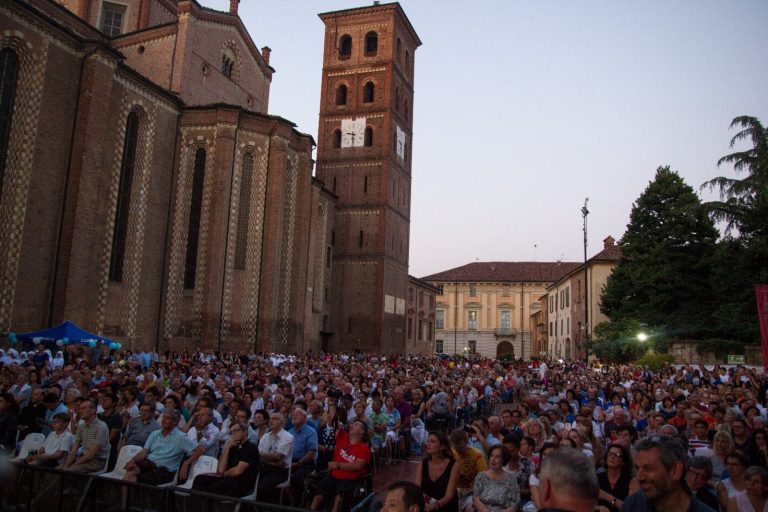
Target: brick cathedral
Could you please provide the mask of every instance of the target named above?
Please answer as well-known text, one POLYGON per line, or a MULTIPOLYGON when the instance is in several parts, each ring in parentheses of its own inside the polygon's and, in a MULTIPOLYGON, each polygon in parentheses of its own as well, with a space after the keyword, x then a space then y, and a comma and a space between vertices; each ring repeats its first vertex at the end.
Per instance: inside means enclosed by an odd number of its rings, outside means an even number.
POLYGON ((408 346, 413 314, 420 323, 433 321, 429 312, 408 309, 406 294, 426 285, 408 276, 408 259, 414 54, 421 41, 397 2, 322 14, 326 29, 316 170, 313 176, 315 140, 268 108, 271 81, 270 48, 257 48, 238 14, 239 0, 231 0, 228 13, 207 8, 192 0, 6 0, 0 6, 0 245, 0 333, 25 332, 68 320, 121 341, 126 348, 245 350, 284 352, 360 350, 386 353, 427 352, 432 346, 408 346))

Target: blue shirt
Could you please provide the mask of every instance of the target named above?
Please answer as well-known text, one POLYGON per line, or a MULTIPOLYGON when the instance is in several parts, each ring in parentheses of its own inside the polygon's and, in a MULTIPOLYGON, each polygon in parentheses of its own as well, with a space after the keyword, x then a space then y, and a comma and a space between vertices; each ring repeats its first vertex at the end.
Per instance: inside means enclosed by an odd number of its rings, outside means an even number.
POLYGON ((308 451, 314 451, 314 459, 317 460, 318 440, 317 431, 308 425, 306 424, 299 430, 293 429, 289 431, 293 436, 293 444, 292 461, 295 462, 303 458, 308 451))
POLYGON ((153 431, 149 436, 144 446, 149 452, 147 458, 158 466, 161 466, 174 473, 178 470, 184 456, 189 454, 196 448, 196 444, 177 428, 175 428, 165 437, 162 430, 153 431))

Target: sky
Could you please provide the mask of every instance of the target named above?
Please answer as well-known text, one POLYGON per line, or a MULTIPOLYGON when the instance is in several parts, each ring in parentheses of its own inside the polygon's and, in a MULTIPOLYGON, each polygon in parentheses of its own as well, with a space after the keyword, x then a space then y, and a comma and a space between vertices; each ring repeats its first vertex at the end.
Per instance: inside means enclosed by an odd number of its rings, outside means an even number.
MULTIPOLYGON (((588 256, 600 251, 608 234, 619 240, 627 227, 632 205, 652 179, 658 166, 670 165, 697 191, 702 183, 718 175, 738 177, 730 166, 717 167, 718 158, 731 152, 732 118, 749 114, 768 124, 768 54, 765 50, 765 28, 768 24, 768 3, 764 0, 688 0, 639 2, 547 0, 401 0, 402 7, 424 44, 416 52, 413 115, 410 274, 421 277, 476 261, 583 261, 582 205, 588 197, 588 256)), ((238 11, 255 44, 272 48, 270 64, 276 71, 271 85, 269 113, 287 118, 317 139, 324 29, 318 13, 373 4, 346 0, 242 0, 238 11)), ((199 0, 204 6, 228 11, 229 0, 199 0)), ((703 190, 702 200, 714 199, 716 194, 703 190)))

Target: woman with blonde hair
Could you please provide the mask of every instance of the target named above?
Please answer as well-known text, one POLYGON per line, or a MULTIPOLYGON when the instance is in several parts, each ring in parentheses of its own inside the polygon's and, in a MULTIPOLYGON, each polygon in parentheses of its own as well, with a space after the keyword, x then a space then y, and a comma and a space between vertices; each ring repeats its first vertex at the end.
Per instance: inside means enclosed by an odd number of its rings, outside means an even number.
POLYGON ((538 419, 531 419, 525 424, 524 429, 525 435, 534 439, 535 443, 534 452, 538 452, 546 441, 547 436, 542 422, 538 419))

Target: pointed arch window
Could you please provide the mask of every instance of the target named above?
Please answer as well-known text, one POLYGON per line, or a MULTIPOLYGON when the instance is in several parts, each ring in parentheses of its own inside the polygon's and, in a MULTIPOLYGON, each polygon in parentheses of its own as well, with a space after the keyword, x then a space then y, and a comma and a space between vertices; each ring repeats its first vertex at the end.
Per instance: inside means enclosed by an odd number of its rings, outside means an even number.
POLYGON ((110 257, 109 280, 122 282, 131 197, 132 182, 135 165, 138 142, 139 118, 136 112, 130 112, 127 118, 120 175, 118 187, 118 195, 114 222, 111 253, 110 257))
POLYGON ((201 148, 196 151, 195 155, 192 188, 192 192, 188 225, 188 235, 184 277, 184 289, 194 289, 196 277, 196 265, 198 252, 199 234, 201 215, 206 158, 207 154, 205 149, 201 148))
POLYGON ((2 195, 2 191, 9 144, 13 109, 18 78, 19 59, 17 53, 10 48, 5 48, 0 51, 0 196, 2 195))
POLYGON ((342 84, 337 87, 336 94, 335 102, 337 106, 346 105, 347 103, 347 98, 348 88, 346 84, 342 84))
POLYGON ((365 83, 363 90, 363 103, 373 103, 375 96, 375 85, 371 80, 365 83))
POLYGON ((352 39, 350 35, 343 35, 339 41, 339 59, 347 59, 351 57, 352 49, 352 39))
POLYGON ((235 251, 234 268, 238 270, 244 270, 246 265, 247 245, 250 211, 251 202, 250 201, 253 170, 253 157, 250 153, 246 153, 243 157, 242 165, 241 184, 239 200, 238 214, 237 235, 235 251))

